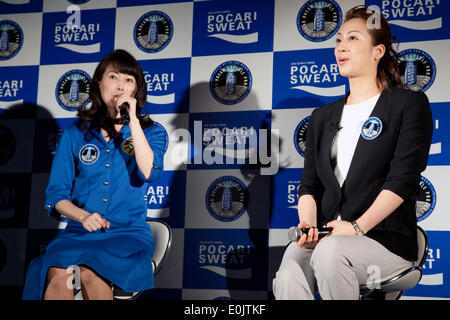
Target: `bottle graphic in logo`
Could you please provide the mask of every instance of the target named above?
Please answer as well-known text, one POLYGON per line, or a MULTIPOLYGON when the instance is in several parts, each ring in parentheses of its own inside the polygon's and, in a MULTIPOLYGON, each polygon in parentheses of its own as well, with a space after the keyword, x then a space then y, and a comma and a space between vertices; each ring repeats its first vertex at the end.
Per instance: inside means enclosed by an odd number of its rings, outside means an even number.
POLYGON ((419 58, 418 55, 414 54, 409 54, 405 56, 406 65, 405 70, 405 84, 409 85, 416 84, 417 82, 417 68, 416 61, 420 59, 419 58))
POLYGON ((229 70, 227 70, 226 81, 226 94, 234 94, 236 91, 236 77, 235 72, 231 69, 233 68, 229 68, 229 70))
POLYGON ((374 121, 373 123, 372 121, 368 130, 368 134, 371 135, 373 132, 375 125, 374 121))
POLYGON ((313 30, 315 31, 319 31, 324 30, 325 22, 325 15, 323 10, 322 9, 324 8, 324 4, 320 2, 316 2, 318 3, 314 3, 313 6, 315 9, 314 17, 313 30))
POLYGON ((87 151, 86 158, 88 160, 92 160, 92 149, 88 149, 87 151))
POLYGON ((70 77, 71 82, 70 86, 69 99, 71 101, 78 101, 79 97, 79 89, 78 78, 75 74, 70 77))
POLYGON ((1 34, 0 41, 0 50, 3 51, 7 51, 9 46, 9 38, 8 31, 13 28, 11 28, 11 27, 5 24, 6 25, 0 25, 1 34))
POLYGON ((158 39, 158 29, 157 22, 161 20, 160 19, 159 16, 155 15, 151 15, 153 16, 148 17, 149 24, 148 43, 157 43, 158 39))
POLYGON ((224 181, 222 184, 223 189, 222 202, 222 210, 224 210, 228 211, 232 210, 232 193, 231 188, 233 187, 233 183, 230 181, 224 181))
POLYGON ((134 41, 138 48, 147 53, 155 53, 164 49, 169 43, 173 36, 174 26, 169 16, 163 12, 159 11, 150 11, 141 16, 135 25, 133 33, 134 41))

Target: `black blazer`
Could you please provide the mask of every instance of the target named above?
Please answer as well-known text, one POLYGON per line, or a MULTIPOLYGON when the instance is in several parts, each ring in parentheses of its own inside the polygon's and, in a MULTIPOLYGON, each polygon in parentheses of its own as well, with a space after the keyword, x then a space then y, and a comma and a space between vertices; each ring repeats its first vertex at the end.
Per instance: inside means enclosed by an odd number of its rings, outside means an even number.
POLYGON ((314 196, 318 206, 317 225, 321 226, 334 219, 336 212, 340 213, 342 220, 349 221, 356 220, 370 207, 382 189, 388 189, 405 200, 394 212, 368 232, 367 236, 379 242, 392 252, 410 261, 417 260, 415 197, 418 193, 421 173, 426 168, 433 129, 432 115, 427 97, 424 93, 398 88, 392 88, 383 90, 370 116, 377 116, 382 122, 382 131, 374 140, 366 140, 360 135, 345 182, 341 189, 334 173, 333 164, 331 160, 331 146, 337 132, 346 97, 340 99, 323 107, 314 110, 309 121, 307 129, 305 163, 298 195, 310 194, 314 196))

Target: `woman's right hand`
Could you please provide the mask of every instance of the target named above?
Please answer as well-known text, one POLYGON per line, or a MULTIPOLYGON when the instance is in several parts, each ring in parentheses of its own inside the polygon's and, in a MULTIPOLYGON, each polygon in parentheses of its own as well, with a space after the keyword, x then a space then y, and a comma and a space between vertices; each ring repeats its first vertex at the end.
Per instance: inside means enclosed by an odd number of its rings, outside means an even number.
POLYGON ((84 228, 90 232, 93 232, 101 228, 104 228, 109 229, 110 227, 110 223, 99 214, 98 213, 94 213, 92 214, 88 213, 80 219, 80 223, 82 224, 84 228))
POLYGON ((318 242, 319 241, 318 236, 318 228, 312 226, 304 222, 299 222, 301 223, 297 226, 300 228, 310 228, 308 234, 303 234, 299 239, 297 242, 297 245, 302 248, 309 249, 314 249, 318 242))

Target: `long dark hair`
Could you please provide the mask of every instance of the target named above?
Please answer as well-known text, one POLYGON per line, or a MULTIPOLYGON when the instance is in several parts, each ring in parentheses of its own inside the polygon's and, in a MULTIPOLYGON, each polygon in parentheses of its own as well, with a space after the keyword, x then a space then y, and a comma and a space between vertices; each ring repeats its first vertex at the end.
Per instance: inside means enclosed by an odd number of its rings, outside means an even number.
POLYGON ((356 18, 362 19, 368 23, 368 20, 372 18, 373 14, 377 14, 379 18, 380 27, 375 26, 367 29, 372 38, 373 44, 375 46, 381 44, 385 46, 385 52, 378 64, 377 75, 377 79, 382 86, 386 88, 395 87, 406 87, 401 79, 400 66, 397 53, 393 47, 393 38, 389 24, 382 14, 371 7, 360 5, 348 10, 345 16, 344 22, 356 18))
POLYGON ((126 51, 121 49, 117 49, 103 58, 96 68, 91 82, 90 91, 90 97, 92 104, 90 108, 80 108, 77 114, 79 118, 77 125, 82 131, 93 128, 102 128, 106 130, 111 138, 118 132, 115 129, 115 120, 107 118, 107 107, 103 101, 101 95, 99 84, 102 79, 104 74, 108 67, 112 68, 116 72, 131 75, 136 79, 136 93, 134 98, 137 100, 136 107, 136 114, 142 127, 145 128, 153 124, 153 122, 148 115, 141 115, 141 111, 146 102, 147 96, 146 84, 141 66, 133 56, 126 51))

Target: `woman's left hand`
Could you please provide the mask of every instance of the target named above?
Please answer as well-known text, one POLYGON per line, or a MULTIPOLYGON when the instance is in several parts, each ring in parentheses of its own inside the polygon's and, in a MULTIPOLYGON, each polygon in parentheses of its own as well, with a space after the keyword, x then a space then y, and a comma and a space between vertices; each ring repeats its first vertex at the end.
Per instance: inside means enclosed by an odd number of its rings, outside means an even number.
POLYGON ((128 110, 130 118, 130 121, 137 120, 136 113, 136 107, 137 101, 136 99, 125 94, 121 94, 117 97, 115 105, 117 111, 120 115, 120 112, 119 108, 123 103, 127 102, 129 106, 128 110))
POLYGON ((341 220, 334 220, 329 222, 328 222, 326 226, 332 228, 333 228, 331 235, 356 235, 356 234, 355 230, 350 222, 341 220))

